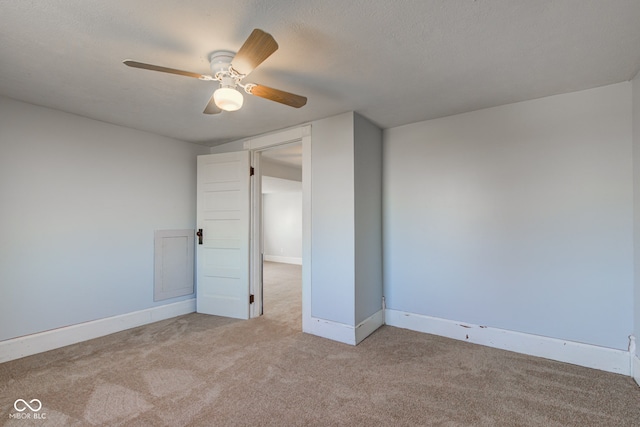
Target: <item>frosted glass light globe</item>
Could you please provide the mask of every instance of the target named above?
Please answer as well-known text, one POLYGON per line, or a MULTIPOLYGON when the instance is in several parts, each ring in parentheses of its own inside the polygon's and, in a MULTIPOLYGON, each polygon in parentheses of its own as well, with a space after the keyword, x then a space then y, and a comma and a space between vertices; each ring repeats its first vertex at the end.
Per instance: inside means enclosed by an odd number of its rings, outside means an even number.
POLYGON ((221 109, 225 111, 235 111, 241 108, 243 104, 243 97, 241 93, 235 89, 228 87, 221 87, 214 92, 214 101, 217 106, 221 109))

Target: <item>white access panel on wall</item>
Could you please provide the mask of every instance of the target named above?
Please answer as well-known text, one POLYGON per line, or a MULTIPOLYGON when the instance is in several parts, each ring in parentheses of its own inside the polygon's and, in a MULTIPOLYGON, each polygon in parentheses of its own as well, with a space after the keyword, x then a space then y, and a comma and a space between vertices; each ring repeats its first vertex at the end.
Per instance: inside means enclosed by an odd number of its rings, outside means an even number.
POLYGON ((155 230, 154 235, 154 301, 159 301, 181 296, 194 294, 194 235, 192 229, 181 230, 155 230))
POLYGON ((208 314, 245 319, 249 319, 250 297, 249 268, 250 234, 250 153, 246 151, 198 156, 197 187, 197 221, 198 235, 196 243, 197 253, 197 312, 208 314))

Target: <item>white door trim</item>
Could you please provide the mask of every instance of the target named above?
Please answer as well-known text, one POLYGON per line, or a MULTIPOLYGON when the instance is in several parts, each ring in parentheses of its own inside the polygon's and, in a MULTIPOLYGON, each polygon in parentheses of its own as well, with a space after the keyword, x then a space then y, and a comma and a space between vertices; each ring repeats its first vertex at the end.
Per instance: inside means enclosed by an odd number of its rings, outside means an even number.
MULTIPOLYGON (((311 321, 311 270, 312 266, 311 245, 311 125, 304 126, 246 140, 243 143, 243 149, 251 151, 252 165, 255 170, 255 178, 261 176, 259 156, 259 152, 275 147, 298 142, 302 144, 303 157, 302 178, 303 198, 302 205, 303 214, 302 223, 303 227, 302 236, 302 320, 303 330, 311 321)), ((255 297, 255 302, 251 307, 251 317, 256 317, 260 315, 262 310, 261 303, 262 299, 259 293, 261 276, 260 249, 262 226, 260 219, 260 187, 257 179, 253 180, 251 215, 252 215, 251 246, 250 288, 255 297)))
POLYGON ((250 307, 250 318, 259 317, 263 313, 262 279, 262 250, 263 246, 262 225, 262 203, 261 178, 262 174, 261 167, 261 154, 259 150, 251 150, 251 165, 254 170, 254 174, 251 181, 251 208, 250 251, 250 269, 249 273, 250 285, 250 292, 254 297, 254 302, 250 307))
POLYGON ((245 140, 243 143, 244 150, 256 150, 274 147, 290 143, 300 142, 306 137, 310 137, 311 133, 311 125, 307 125, 300 127, 294 128, 274 133, 253 138, 245 140))

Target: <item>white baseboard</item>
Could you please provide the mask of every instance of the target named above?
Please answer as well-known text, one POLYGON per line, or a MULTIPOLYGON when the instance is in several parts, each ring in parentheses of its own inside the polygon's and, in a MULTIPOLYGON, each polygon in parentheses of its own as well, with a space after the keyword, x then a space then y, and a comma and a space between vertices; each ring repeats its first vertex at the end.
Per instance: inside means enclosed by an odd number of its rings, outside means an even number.
POLYGON ((310 319, 303 328, 303 332, 351 345, 356 345, 355 328, 356 327, 345 324, 318 318, 312 317, 310 319))
POLYGON ((640 386, 640 358, 636 355, 632 355, 633 361, 633 375, 632 375, 636 383, 640 386))
POLYGON ((356 345, 363 340, 381 326, 383 325, 383 309, 376 313, 355 326, 345 324, 313 317, 307 322, 303 328, 303 332, 329 339, 351 345, 356 345))
POLYGON ((358 344, 367 337, 384 324, 384 311, 381 309, 373 315, 366 319, 362 322, 356 326, 355 330, 356 344, 358 344))
POLYGON ((441 336, 468 342, 525 354, 630 376, 630 353, 626 351, 535 335, 459 322, 395 310, 387 309, 385 313, 385 321, 388 325, 441 336))
POLYGON ((196 308, 196 299, 191 299, 125 314, 74 325, 12 339, 0 341, 0 363, 51 350, 84 341, 143 325, 194 312, 196 308))
POLYGON ((298 265, 302 265, 302 258, 294 257, 288 257, 272 255, 264 255, 264 261, 268 261, 282 263, 293 264, 298 265))

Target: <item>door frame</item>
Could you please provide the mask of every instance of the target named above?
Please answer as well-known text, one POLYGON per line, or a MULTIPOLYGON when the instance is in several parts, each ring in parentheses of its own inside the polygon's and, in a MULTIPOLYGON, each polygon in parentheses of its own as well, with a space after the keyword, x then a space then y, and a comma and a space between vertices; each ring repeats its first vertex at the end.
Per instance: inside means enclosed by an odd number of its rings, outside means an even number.
POLYGON ((302 330, 306 330, 311 321, 311 270, 312 266, 311 247, 311 125, 304 126, 245 140, 242 148, 251 152, 251 164, 254 169, 254 174, 251 181, 251 199, 250 262, 249 271, 250 293, 254 295, 254 302, 250 308, 250 318, 261 316, 262 311, 262 296, 261 292, 262 266, 261 241, 262 237, 261 204, 261 175, 259 153, 268 149, 300 142, 302 146, 302 268, 302 330))
POLYGON ((255 305, 251 308, 254 312, 252 318, 264 314, 264 300, 263 296, 264 286, 264 219, 262 185, 263 172, 262 171, 263 153, 295 145, 303 146, 298 140, 254 150, 251 153, 251 164, 254 169, 254 175, 255 179, 251 188, 251 230, 255 230, 255 234, 251 236, 253 240, 253 244, 250 243, 250 255, 251 269, 254 287, 251 292, 254 296, 255 305))

